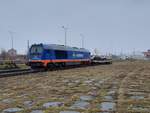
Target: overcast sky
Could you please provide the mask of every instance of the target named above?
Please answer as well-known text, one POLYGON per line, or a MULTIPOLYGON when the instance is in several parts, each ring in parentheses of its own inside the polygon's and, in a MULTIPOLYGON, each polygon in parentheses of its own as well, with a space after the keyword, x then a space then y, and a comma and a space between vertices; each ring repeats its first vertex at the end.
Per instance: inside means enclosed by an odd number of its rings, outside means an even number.
POLYGON ((14 48, 18 50, 19 53, 25 53, 27 46, 27 40, 30 40, 30 43, 49 43, 64 44, 64 29, 63 31, 62 26, 68 27, 67 38, 67 44, 70 46, 74 46, 81 47, 81 38, 80 34, 84 35, 85 40, 84 44, 86 49, 92 50, 96 48, 100 50, 100 52, 105 53, 109 52, 118 53, 122 51, 127 53, 131 52, 135 49, 137 51, 142 51, 146 50, 150 48, 150 0, 0 0, 0 48, 4 48, 7 49, 11 48, 11 40, 10 35, 8 31, 12 31, 14 39, 14 48))

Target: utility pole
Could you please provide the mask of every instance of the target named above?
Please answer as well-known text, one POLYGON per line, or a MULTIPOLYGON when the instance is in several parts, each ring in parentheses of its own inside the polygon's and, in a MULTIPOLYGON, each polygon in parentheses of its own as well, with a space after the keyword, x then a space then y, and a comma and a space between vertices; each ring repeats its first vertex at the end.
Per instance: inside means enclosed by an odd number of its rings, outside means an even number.
POLYGON ((14 48, 14 42, 13 33, 15 32, 9 31, 8 31, 11 37, 11 44, 13 50, 14 48))
POLYGON ((80 35, 82 39, 82 48, 84 48, 84 36, 85 35, 81 34, 80 35))
MULTIPOLYGON (((11 44, 12 48, 10 49, 14 50, 14 42, 13 33, 14 33, 16 32, 8 31, 11 37, 11 44)), ((11 55, 11 59, 12 61, 15 60, 16 57, 15 54, 17 52, 13 53, 15 52, 11 53, 10 57, 11 55)))
POLYGON ((67 46, 67 32, 68 28, 64 26, 61 27, 64 29, 65 35, 65 46, 67 46))
POLYGON ((29 60, 29 55, 28 57, 29 53, 29 51, 30 43, 28 39, 27 42, 27 54, 26 52, 27 56, 26 54, 26 59, 29 60))
POLYGON ((27 40, 27 52, 29 50, 30 44, 29 40, 27 40))

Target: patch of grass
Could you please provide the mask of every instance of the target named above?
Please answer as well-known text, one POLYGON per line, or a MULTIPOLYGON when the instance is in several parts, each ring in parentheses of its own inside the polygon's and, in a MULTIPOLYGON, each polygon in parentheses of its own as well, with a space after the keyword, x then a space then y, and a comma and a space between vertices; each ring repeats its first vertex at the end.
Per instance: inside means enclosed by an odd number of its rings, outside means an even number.
POLYGON ((35 95, 29 95, 30 100, 33 100, 37 98, 35 95))

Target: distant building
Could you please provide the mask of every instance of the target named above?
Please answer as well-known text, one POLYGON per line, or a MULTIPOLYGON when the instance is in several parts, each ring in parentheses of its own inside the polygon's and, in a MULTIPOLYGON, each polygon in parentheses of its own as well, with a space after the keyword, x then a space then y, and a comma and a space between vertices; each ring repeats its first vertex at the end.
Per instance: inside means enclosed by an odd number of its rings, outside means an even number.
POLYGON ((146 60, 145 55, 140 51, 137 51, 133 52, 134 53, 130 56, 132 59, 141 60, 146 60))
POLYGON ((16 62, 21 63, 25 63, 27 59, 26 55, 17 55, 15 58, 16 62))
POLYGON ((17 56, 17 51, 16 50, 12 48, 13 49, 8 50, 8 53, 10 57, 14 57, 17 56))
POLYGON ((143 53, 146 58, 150 58, 150 50, 146 51, 148 52, 143 52, 143 53))

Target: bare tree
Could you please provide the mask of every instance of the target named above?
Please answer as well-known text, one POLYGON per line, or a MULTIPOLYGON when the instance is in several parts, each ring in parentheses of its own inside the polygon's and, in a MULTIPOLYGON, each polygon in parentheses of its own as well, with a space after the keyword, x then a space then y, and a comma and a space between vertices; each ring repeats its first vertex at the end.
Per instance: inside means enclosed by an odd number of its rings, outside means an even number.
POLYGON ((6 60, 8 57, 8 55, 5 49, 1 49, 1 53, 0 56, 2 60, 6 60))

